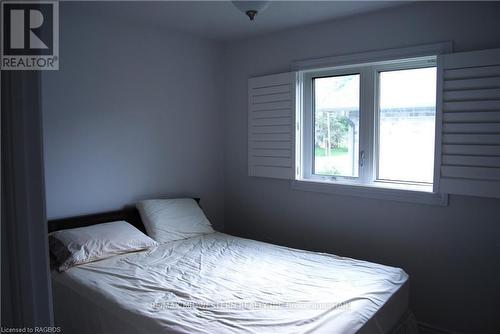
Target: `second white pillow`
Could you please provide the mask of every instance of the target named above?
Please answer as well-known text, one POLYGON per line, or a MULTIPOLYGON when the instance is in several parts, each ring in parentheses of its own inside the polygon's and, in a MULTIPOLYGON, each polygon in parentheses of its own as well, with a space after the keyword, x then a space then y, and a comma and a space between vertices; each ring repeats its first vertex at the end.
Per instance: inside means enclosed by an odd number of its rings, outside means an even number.
POLYGON ((147 232, 150 237, 158 242, 166 242, 184 239, 214 232, 213 228, 196 201, 189 198, 183 198, 179 199, 154 199, 141 201, 136 205, 138 209, 147 232))

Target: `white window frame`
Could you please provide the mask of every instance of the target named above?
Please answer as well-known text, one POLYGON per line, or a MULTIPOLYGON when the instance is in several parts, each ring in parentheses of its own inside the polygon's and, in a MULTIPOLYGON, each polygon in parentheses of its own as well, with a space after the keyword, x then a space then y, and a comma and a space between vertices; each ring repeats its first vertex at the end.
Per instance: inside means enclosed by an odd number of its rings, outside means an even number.
MULTIPOLYGON (((352 180, 355 178, 340 176, 321 176, 313 173, 314 157, 312 153, 314 149, 314 135, 313 133, 314 125, 312 81, 314 78, 336 76, 351 75, 360 74, 360 83, 362 83, 361 77, 366 73, 366 67, 360 67, 346 66, 332 69, 317 71, 310 71, 300 72, 299 75, 303 75, 303 88, 302 90, 303 94, 302 117, 297 119, 303 120, 300 125, 302 145, 302 160, 296 164, 299 168, 298 172, 301 179, 308 179, 319 181, 335 180, 335 183, 350 184, 359 184, 352 180)), ((365 178, 361 176, 361 169, 360 167, 358 179, 365 178)), ((360 110, 362 109, 362 99, 360 94, 360 110)), ((360 122, 361 124, 363 118, 360 111, 360 122)), ((360 143, 361 141, 361 133, 360 135, 360 143)))
MULTIPOLYGON (((379 60, 380 53, 369 53, 351 56, 355 60, 359 60, 358 64, 346 64, 346 58, 342 57, 308 61, 299 63, 298 67, 296 129, 296 176, 292 184, 293 189, 301 190, 382 199, 438 205, 448 205, 448 195, 439 193, 439 173, 435 172, 432 186, 415 183, 380 180, 376 180, 378 161, 378 99, 379 83, 379 72, 384 71, 431 67, 436 67, 437 54, 451 51, 451 46, 445 43, 421 47, 422 52, 418 52, 419 47, 384 51, 384 58, 389 60, 379 60), (359 178, 353 182, 352 178, 313 175, 313 151, 314 131, 312 103, 312 79, 316 77, 355 74, 360 73, 360 101, 359 152, 365 151, 365 168, 359 168, 359 178), (316 68, 310 64, 333 65, 316 68), (378 61, 369 62, 370 56, 378 61), (339 60, 340 65, 335 65, 335 60, 339 60), (409 57, 412 53, 417 56, 409 57)), ((438 134, 441 130, 439 104, 436 102, 436 131, 435 144, 436 148, 441 145, 438 134)), ((434 169, 439 168, 439 150, 435 148, 434 169)))
MULTIPOLYGON (((432 56, 428 57, 423 57, 416 60, 406 60, 389 64, 376 65, 372 68, 375 70, 374 91, 378 92, 374 98, 375 104, 374 109, 372 113, 374 116, 373 122, 374 128, 372 156, 372 182, 379 187, 398 187, 399 184, 404 189, 408 189, 412 188, 420 191, 437 193, 437 176, 434 172, 432 184, 423 184, 416 182, 410 182, 386 180, 382 180, 378 178, 379 154, 379 138, 380 140, 379 132, 380 100, 379 102, 380 92, 380 72, 389 71, 410 69, 414 69, 434 67, 437 68, 437 56, 432 56)), ((435 123, 437 123, 437 115, 435 118, 435 123)), ((437 102, 436 104, 436 116, 437 114, 437 102)), ((436 159, 434 158, 434 164, 436 159)))

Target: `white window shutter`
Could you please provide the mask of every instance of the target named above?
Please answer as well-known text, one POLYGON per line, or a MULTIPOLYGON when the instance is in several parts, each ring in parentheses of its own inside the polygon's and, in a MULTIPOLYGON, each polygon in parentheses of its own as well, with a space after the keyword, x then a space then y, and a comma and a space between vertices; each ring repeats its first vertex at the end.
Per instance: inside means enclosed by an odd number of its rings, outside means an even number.
POLYGON ((252 78, 248 79, 248 161, 249 175, 253 176, 286 179, 293 179, 295 174, 295 116, 296 94, 296 71, 252 78))
POLYGON ((500 198, 500 49, 495 49, 444 55, 438 58, 438 66, 440 71, 442 88, 438 98, 442 111, 440 185, 440 192, 446 193, 500 198))

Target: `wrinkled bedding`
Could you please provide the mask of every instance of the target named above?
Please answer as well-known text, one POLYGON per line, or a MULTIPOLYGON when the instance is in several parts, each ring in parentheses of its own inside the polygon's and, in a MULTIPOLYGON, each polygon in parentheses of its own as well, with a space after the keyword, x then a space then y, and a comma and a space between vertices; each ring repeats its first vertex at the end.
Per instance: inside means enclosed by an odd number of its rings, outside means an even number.
POLYGON ((121 255, 72 268, 63 273, 52 272, 56 324, 62 326, 63 333, 286 333, 357 333, 406 282, 409 277, 402 269, 321 253, 298 250, 231 236, 217 232, 197 237, 161 244, 149 250, 121 255))

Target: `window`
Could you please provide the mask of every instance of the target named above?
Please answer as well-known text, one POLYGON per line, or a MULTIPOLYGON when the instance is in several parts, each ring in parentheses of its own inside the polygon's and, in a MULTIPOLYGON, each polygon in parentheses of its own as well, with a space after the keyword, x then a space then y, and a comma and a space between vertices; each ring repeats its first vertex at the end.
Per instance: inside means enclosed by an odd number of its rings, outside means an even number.
POLYGON ((292 64, 293 71, 248 78, 248 176, 290 180, 293 189, 434 205, 448 205, 448 193, 500 198, 500 88, 500 49, 471 51, 453 54, 450 41, 398 49, 391 49, 297 61, 292 64))
POLYGON ((378 72, 379 93, 377 133, 378 133, 377 143, 378 149, 377 180, 408 182, 427 184, 432 184, 433 178, 434 155, 436 83, 436 67, 388 71, 378 72))
POLYGON ((323 70, 309 70, 300 72, 302 106, 298 112, 297 179, 335 185, 347 185, 386 189, 391 188, 406 190, 433 192, 436 112, 436 57, 417 58, 340 67, 323 70))
POLYGON ((355 74, 338 76, 313 78, 314 104, 314 126, 315 130, 314 137, 314 174, 321 175, 334 175, 346 177, 357 177, 359 172, 358 167, 359 143, 359 94, 360 74, 355 74))

